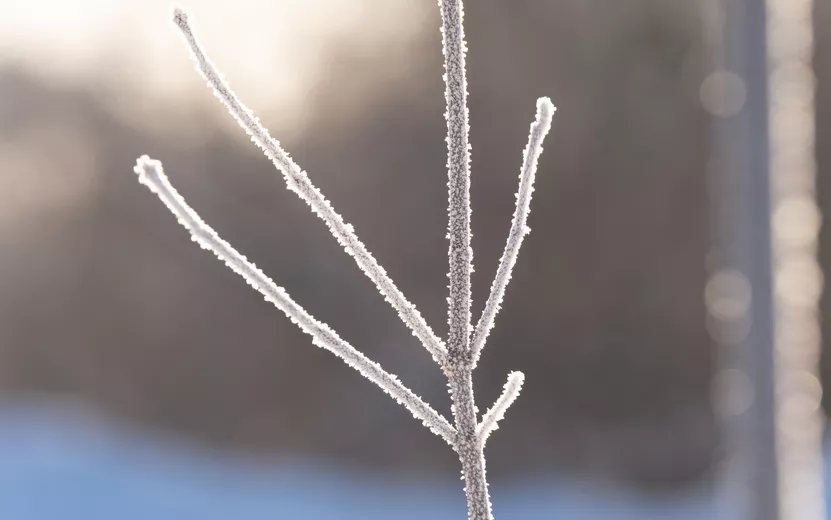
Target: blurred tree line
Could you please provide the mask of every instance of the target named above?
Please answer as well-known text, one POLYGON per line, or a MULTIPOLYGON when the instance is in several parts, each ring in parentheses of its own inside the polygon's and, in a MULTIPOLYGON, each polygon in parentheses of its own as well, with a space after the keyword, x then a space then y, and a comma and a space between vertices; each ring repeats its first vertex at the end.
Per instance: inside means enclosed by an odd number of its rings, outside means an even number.
MULTIPOLYGON (((447 414, 450 406, 442 374, 358 269, 206 90, 191 94, 205 104, 198 112, 168 112, 149 130, 116 116, 111 103, 153 105, 100 84, 69 88, 43 82, 20 67, 0 71, 0 382, 2 397, 55 396, 78 398, 124 421, 187 436, 222 448, 332 457, 342 462, 399 471, 456 471, 452 453, 399 407, 311 341, 213 257, 196 247, 131 173, 136 156, 147 153, 164 161, 170 178, 208 222, 316 316, 447 414)), ((699 3, 680 0, 567 1, 479 0, 466 5, 471 119, 474 274, 474 312, 478 318, 509 229, 522 151, 537 97, 548 94, 559 108, 540 166, 526 243, 477 375, 478 405, 486 409, 497 395, 509 369, 525 371, 527 387, 488 447, 489 469, 496 474, 566 470, 662 487, 703 478, 718 452, 718 430, 710 409, 709 383, 714 356, 705 324, 703 297, 709 242, 707 167, 711 121, 699 102, 699 85, 709 72, 699 3)), ((338 45, 314 90, 303 127, 280 139, 440 335, 446 333, 446 182, 441 57, 436 12, 411 48, 367 56, 338 45)), ((819 150, 821 203, 827 207, 831 189, 822 174, 831 159, 827 125, 831 118, 829 39, 831 5, 818 1, 819 150)), ((827 230, 822 234, 822 263, 831 261, 827 230)), ((279 128, 279 115, 261 111, 266 123, 279 128)))

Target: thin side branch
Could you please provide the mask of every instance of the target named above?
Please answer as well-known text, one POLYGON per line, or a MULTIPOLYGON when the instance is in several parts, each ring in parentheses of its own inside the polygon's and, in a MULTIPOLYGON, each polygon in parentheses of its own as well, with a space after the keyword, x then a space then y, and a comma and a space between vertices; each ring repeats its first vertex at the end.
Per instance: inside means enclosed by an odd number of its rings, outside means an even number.
POLYGON ((247 107, 242 104, 202 50, 188 23, 187 15, 181 8, 175 8, 173 20, 188 42, 199 71, 211 86, 215 94, 227 107, 230 113, 283 174, 289 188, 309 204, 312 209, 326 224, 335 238, 354 259, 363 271, 374 283, 379 291, 398 313, 403 322, 407 325, 440 365, 445 363, 446 350, 442 342, 434 333, 414 305, 409 302, 355 234, 351 225, 345 223, 342 218, 289 155, 258 121, 247 107))
POLYGON ((505 385, 502 393, 491 408, 485 415, 477 428, 477 435, 480 442, 484 445, 491 432, 498 428, 498 423, 504 416, 505 412, 518 397, 524 381, 524 374, 520 372, 511 372, 505 385))
POLYGON ((525 149, 518 191, 516 197, 516 206, 511 227, 503 254, 481 317, 476 326, 471 341, 472 360, 475 368, 481 354, 481 351, 494 324, 495 316, 499 311, 521 245, 525 236, 530 230, 526 224, 529 213, 534 181, 539 158, 543 150, 542 145, 545 137, 549 131, 555 108, 548 97, 542 97, 537 100, 536 120, 531 124, 529 139, 525 149))
POLYGON ((313 338, 313 343, 331 352, 342 359, 345 363, 358 371, 405 407, 426 426, 446 440, 452 446, 456 445, 455 431, 448 421, 399 381, 397 377, 384 371, 379 365, 365 356, 341 338, 328 326, 312 317, 280 287, 223 239, 201 219, 169 182, 163 171, 161 163, 145 155, 138 159, 135 171, 139 177, 139 181, 155 193, 191 234, 193 239, 203 248, 211 251, 229 267, 278 308, 284 312, 288 318, 313 338))
POLYGON ((470 184, 470 154, 465 59, 466 47, 463 28, 463 6, 461 0, 440 0, 442 23, 446 109, 445 117, 447 122, 449 223, 448 228, 449 248, 448 349, 453 356, 460 356, 467 351, 471 328, 470 321, 471 291, 470 280, 472 269, 471 231, 470 227, 471 211, 469 190, 470 184))

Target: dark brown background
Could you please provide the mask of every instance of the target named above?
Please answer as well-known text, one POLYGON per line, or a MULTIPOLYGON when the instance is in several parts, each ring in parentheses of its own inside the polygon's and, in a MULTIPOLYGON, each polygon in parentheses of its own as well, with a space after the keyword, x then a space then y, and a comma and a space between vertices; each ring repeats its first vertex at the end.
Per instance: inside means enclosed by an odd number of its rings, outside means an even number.
MULTIPOLYGON (((0 140, 20 152, 19 162, 7 161, 0 173, 0 199, 44 206, 23 226, 0 224, 0 396, 76 398, 136 427, 157 429, 222 448, 331 457, 337 461, 400 472, 457 471, 452 453, 401 408, 311 340, 210 255, 199 249, 130 172, 137 156, 146 153, 162 160, 173 182, 208 222, 317 316, 447 414, 449 401, 441 373, 356 266, 238 128, 206 89, 193 95, 205 101, 200 113, 167 112, 154 133, 131 127, 113 115, 106 100, 127 95, 101 86, 63 87, 40 80, 22 67, 0 69, 0 140), (91 183, 92 193, 82 204, 64 205, 35 194, 1 189, 24 170, 46 184, 91 183)), ((711 122, 699 101, 699 85, 709 71, 699 3, 687 0, 539 1, 467 1, 471 129, 475 316, 480 312, 510 224, 519 166, 537 96, 550 95, 559 109, 540 165, 527 238, 505 301, 476 377, 479 408, 489 407, 511 369, 526 372, 526 389, 488 446, 489 470, 499 474, 564 470, 661 487, 705 478, 719 438, 708 400, 713 349, 704 325, 703 291, 709 230, 705 175, 711 122)), ((397 51, 369 58, 345 45, 336 49, 310 97, 314 100, 303 131, 283 142, 440 335, 445 335, 446 187, 441 59, 437 12, 424 23, 421 42, 404 55, 397 51)), ((825 174, 831 161, 829 74, 831 70, 831 4, 817 1, 818 140, 820 201, 827 207, 831 193, 825 174)), ((828 231, 822 231, 822 262, 830 263, 828 231)), ((134 103, 152 106, 152 97, 134 103)))

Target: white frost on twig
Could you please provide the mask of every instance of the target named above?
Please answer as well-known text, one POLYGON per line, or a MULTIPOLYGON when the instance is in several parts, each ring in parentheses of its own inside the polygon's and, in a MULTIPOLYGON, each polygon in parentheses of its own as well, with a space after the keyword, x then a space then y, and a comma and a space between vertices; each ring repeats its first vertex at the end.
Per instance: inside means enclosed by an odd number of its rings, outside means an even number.
POLYGON ((283 174, 289 189, 299 195, 326 224, 335 238, 354 259, 363 272, 373 281, 379 291, 398 313, 400 317, 440 365, 444 365, 446 350, 441 340, 437 337, 413 304, 409 302, 355 234, 351 225, 347 224, 289 155, 259 122, 248 108, 242 104, 203 51, 188 23, 187 15, 181 8, 175 7, 173 21, 188 42, 198 70, 208 82, 214 93, 227 107, 229 111, 251 138, 283 174))
POLYGON ((536 120, 531 124, 529 138, 524 154, 519 186, 516 198, 516 206, 511 227, 503 254, 481 317, 474 330, 470 348, 474 368, 478 362, 482 349, 493 326, 495 317, 499 310, 521 245, 525 236, 530 230, 526 224, 530 206, 538 160, 543 150, 542 144, 551 126, 551 122, 555 108, 548 97, 542 97, 537 100, 536 120))
POLYGON ((498 428, 498 423, 504 416, 505 412, 518 397, 524 381, 524 374, 520 372, 511 372, 504 386, 503 392, 488 412, 484 416, 481 422, 477 428, 477 437, 483 446, 492 431, 498 428))
POLYGON ((449 332, 447 343, 450 353, 458 357, 467 351, 470 332, 471 285, 470 281, 472 269, 470 183, 470 151, 465 62, 466 46, 463 27, 464 10, 461 0, 440 0, 442 27, 446 108, 448 188, 449 217, 448 224, 449 252, 449 274, 448 318, 449 332))
POLYGON ((457 437, 456 449, 461 463, 464 478, 469 520, 493 520, 486 476, 486 463, 481 445, 476 438, 476 411, 472 377, 472 367, 469 345, 471 334, 471 277, 472 269, 470 182, 470 151, 465 62, 466 46, 463 26, 464 10, 462 0, 439 0, 441 18, 442 48, 444 59, 447 133, 448 205, 449 273, 447 362, 444 368, 452 398, 457 437))
POLYGON ((346 223, 288 154, 239 100, 204 53, 190 27, 185 11, 174 7, 173 21, 187 40, 198 70, 243 129, 283 174, 289 189, 298 194, 326 224, 333 235, 375 285, 444 371, 453 401, 454 426, 398 380, 343 340, 328 326, 314 319, 283 290, 207 226, 170 184, 163 172, 161 163, 143 155, 135 168, 141 183, 149 187, 191 233, 193 240, 216 255, 313 338, 313 343, 332 352, 376 384, 451 445, 460 457, 468 506, 468 520, 493 520, 486 476, 486 467, 483 449, 487 439, 519 394, 525 377, 519 372, 511 372, 501 395, 478 424, 473 387, 472 374, 501 305, 524 236, 529 230, 526 225, 537 164, 555 109, 548 98, 538 98, 536 119, 531 125, 528 144, 525 148, 515 211, 509 236, 482 315, 475 328, 471 327, 471 287, 472 257, 470 223, 470 153, 465 62, 466 46, 463 25, 464 12, 461 0, 438 0, 441 14, 447 129, 449 280, 447 346, 436 336, 418 311, 403 295, 346 223))
POLYGON ((405 407, 431 430, 445 439, 453 447, 455 443, 455 431, 448 421, 400 382, 396 376, 390 374, 338 336, 329 326, 316 320, 289 296, 284 289, 276 285, 271 279, 224 240, 202 220, 170 183, 163 171, 161 163, 145 155, 138 159, 135 171, 139 177, 139 181, 155 193, 191 234, 193 239, 203 248, 211 251, 229 267, 278 308, 284 312, 288 318, 313 338, 313 343, 331 352, 378 386, 405 407))

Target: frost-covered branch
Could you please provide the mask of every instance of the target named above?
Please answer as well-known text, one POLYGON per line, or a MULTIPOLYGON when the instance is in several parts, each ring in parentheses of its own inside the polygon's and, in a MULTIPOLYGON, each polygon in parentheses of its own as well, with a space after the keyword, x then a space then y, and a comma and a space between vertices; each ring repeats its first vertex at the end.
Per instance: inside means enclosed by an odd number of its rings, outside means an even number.
POLYGON ((472 268, 471 232, 470 228, 471 212, 469 189, 470 183, 470 152, 465 63, 466 45, 464 38, 463 21, 464 10, 461 0, 439 0, 442 23, 446 109, 445 116, 447 123, 447 150, 449 215, 448 230, 449 246, 448 349, 452 356, 460 356, 467 351, 470 332, 470 317, 471 295, 470 279, 472 268))
POLYGON ((504 416, 505 412, 518 397, 524 381, 524 374, 520 372, 511 372, 505 385, 502 393, 488 412, 484 416, 481 422, 477 428, 477 435, 480 443, 484 445, 491 432, 498 428, 498 423, 504 416))
POLYGON ((441 29, 443 45, 447 132, 448 203, 449 273, 447 362, 444 368, 452 398, 457 435, 456 449, 461 463, 464 478, 469 520, 493 520, 487 481, 483 448, 476 435, 476 413, 469 342, 471 331, 471 275, 472 269, 470 183, 470 152, 465 62, 466 46, 463 27, 464 8, 461 0, 439 0, 442 25, 441 29))
POLYGON ((465 484, 469 520, 493 520, 486 476, 484 448, 487 439, 519 394, 525 377, 519 372, 510 373, 502 394, 478 424, 472 375, 500 307, 524 236, 529 230, 526 225, 538 159, 555 110, 548 98, 540 98, 521 166, 517 203, 508 239, 483 312, 475 328, 471 327, 471 274, 472 270, 470 184, 470 153, 465 62, 466 46, 463 25, 464 14, 462 0, 438 0, 441 16, 447 127, 449 278, 447 346, 436 336, 421 315, 399 290, 347 224, 288 154, 239 100, 204 53, 190 27, 185 11, 174 7, 173 21, 188 42, 198 70, 243 129, 283 174, 288 187, 307 203, 369 278, 431 354, 446 375, 453 403, 454 426, 397 379, 351 346, 326 325, 314 319, 283 290, 207 226, 168 182, 160 163, 143 155, 135 168, 141 182, 151 189, 190 232, 193 240, 216 255, 313 338, 313 343, 332 352, 373 382, 405 407, 435 433, 445 439, 458 454, 465 484))
POLYGON ((524 154, 520 175, 520 181, 516 199, 516 206, 511 227, 505 248, 486 303, 482 315, 475 328, 471 342, 472 361, 475 368, 482 349, 493 326, 495 317, 499 310, 521 245, 525 235, 530 231, 526 224, 530 206, 538 160, 543 150, 542 145, 545 137, 548 133, 555 108, 548 97, 542 97, 537 100, 536 120, 531 124, 529 138, 524 154))
POLYGON ((138 159, 135 171, 139 177, 139 181, 155 193, 191 234, 193 239, 203 248, 211 251, 229 267, 278 308, 284 312, 288 318, 313 338, 314 344, 330 351, 394 398, 435 433, 444 438, 452 447, 455 443, 455 431, 448 421, 400 382, 396 376, 388 373, 341 338, 327 325, 318 321, 310 315, 288 295, 284 289, 278 286, 258 268, 237 251, 202 220, 170 183, 163 171, 161 163, 145 155, 138 159))
POLYGON ((347 224, 289 155, 258 121, 247 107, 242 104, 202 50, 188 22, 187 14, 178 6, 174 11, 173 20, 189 44, 199 71, 205 78, 217 97, 226 105, 230 113, 250 136, 253 142, 262 148, 265 154, 284 175, 288 188, 300 196, 325 223, 338 241, 355 260, 364 273, 371 279, 385 298, 398 312, 400 317, 440 365, 444 365, 446 350, 442 342, 434 333, 414 305, 409 302, 355 234, 351 225, 347 224))

